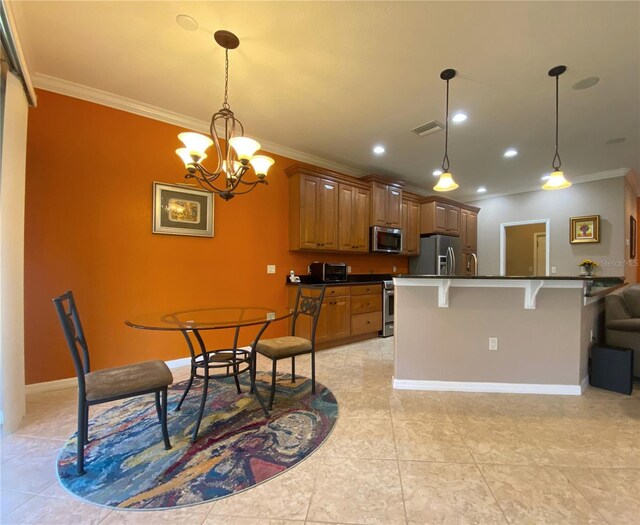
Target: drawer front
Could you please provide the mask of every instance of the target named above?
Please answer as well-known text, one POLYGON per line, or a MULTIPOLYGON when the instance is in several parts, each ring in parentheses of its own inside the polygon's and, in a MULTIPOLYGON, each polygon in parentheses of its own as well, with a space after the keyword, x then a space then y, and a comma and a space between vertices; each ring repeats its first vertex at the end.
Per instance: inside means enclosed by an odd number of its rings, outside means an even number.
POLYGON ((329 297, 348 296, 350 295, 350 286, 327 286, 325 290, 325 299, 329 297))
POLYGON ((374 332, 376 332, 382 329, 382 312, 373 312, 371 313, 364 313, 353 315, 351 317, 351 335, 356 335, 374 332))
POLYGON ((377 294, 381 295, 382 291, 382 284, 374 284, 370 285, 351 285, 351 295, 358 295, 377 294))
POLYGON ((351 314, 357 314, 381 311, 382 307, 382 298, 380 293, 375 295, 356 295, 352 297, 351 304, 351 314))

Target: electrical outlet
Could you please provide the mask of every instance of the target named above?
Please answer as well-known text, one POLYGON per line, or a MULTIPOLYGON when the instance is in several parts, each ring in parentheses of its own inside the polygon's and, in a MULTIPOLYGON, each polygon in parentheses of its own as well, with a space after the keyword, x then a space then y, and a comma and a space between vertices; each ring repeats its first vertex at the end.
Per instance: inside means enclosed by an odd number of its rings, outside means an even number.
POLYGON ((276 272, 276 265, 267 265, 267 274, 275 274, 276 272))
POLYGON ((552 274, 556 274, 557 272, 557 268, 556 266, 552 266, 551 268, 551 272, 552 274))
POLYGON ((347 272, 349 275, 352 271, 352 270, 351 266, 347 266, 347 272))
POLYGON ((496 337, 490 337, 489 340, 489 350, 493 350, 497 351, 498 349, 498 338, 496 337))
POLYGON ((397 271, 397 267, 394 265, 392 268, 392 272, 396 273, 395 272, 397 271))
POLYGON ((276 316, 276 313, 274 312, 268 312, 266 316, 266 320, 274 320, 276 316))

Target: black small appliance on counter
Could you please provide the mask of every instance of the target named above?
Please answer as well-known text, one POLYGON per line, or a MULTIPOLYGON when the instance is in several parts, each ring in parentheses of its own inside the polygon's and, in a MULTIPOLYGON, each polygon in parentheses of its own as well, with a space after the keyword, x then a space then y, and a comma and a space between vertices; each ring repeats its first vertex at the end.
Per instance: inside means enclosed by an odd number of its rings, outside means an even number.
POLYGON ((310 264, 310 274, 314 280, 327 283, 334 282, 347 282, 347 267, 346 263, 330 263, 314 262, 310 264))

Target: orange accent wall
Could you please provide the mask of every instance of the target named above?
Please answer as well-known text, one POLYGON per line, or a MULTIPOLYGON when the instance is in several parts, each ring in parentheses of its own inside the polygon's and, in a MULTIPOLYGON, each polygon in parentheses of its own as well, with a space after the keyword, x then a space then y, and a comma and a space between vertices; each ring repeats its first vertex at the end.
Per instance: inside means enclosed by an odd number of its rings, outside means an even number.
MULTIPOLYGON (((407 272, 407 258, 400 256, 296 253, 288 251, 288 183, 283 170, 296 161, 272 154, 276 162, 268 177, 269 184, 228 202, 214 197, 214 239, 152 234, 152 182, 182 183, 184 168, 175 152, 181 128, 118 110, 45 91, 38 90, 38 108, 30 109, 28 128, 25 237, 25 351, 27 384, 75 376, 73 366, 51 299, 69 289, 74 291, 89 346, 93 370, 156 358, 168 360, 189 356, 181 334, 145 331, 126 327, 124 320, 138 314, 211 306, 287 306, 285 278, 291 268, 297 273, 306 273, 307 265, 314 260, 343 261, 351 265, 353 273, 390 273, 394 264, 399 272, 407 272), (266 275, 266 264, 277 264, 276 275, 266 275)), ((232 332, 209 332, 206 340, 211 346, 231 344, 232 332)), ((272 324, 264 336, 285 335, 287 323, 272 324)), ((241 344, 250 343, 252 333, 241 337, 241 344)))

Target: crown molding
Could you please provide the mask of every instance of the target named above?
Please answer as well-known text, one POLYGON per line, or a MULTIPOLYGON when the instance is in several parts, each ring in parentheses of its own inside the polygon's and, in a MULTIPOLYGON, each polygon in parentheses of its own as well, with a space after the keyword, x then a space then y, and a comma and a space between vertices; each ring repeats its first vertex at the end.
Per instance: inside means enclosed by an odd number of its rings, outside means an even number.
MULTIPOLYGON (((209 134, 210 122, 197 119, 105 91, 43 74, 37 73, 33 76, 33 83, 37 88, 109 107, 198 132, 209 134)), ((262 150, 298 161, 317 166, 341 173, 357 177, 363 177, 367 172, 308 153, 304 152, 257 137, 251 137, 260 142, 262 150)))
MULTIPOLYGON (((571 184, 578 184, 614 178, 625 177, 631 172, 630 168, 619 168, 619 169, 597 172, 580 176, 572 177, 571 184)), ((541 190, 541 185, 533 186, 519 188, 503 192, 487 194, 468 199, 464 201, 469 203, 500 197, 530 192, 541 190)))
POLYGON ((640 182, 639 177, 637 173, 630 169, 625 176, 626 179, 633 191, 635 196, 640 196, 640 182))

